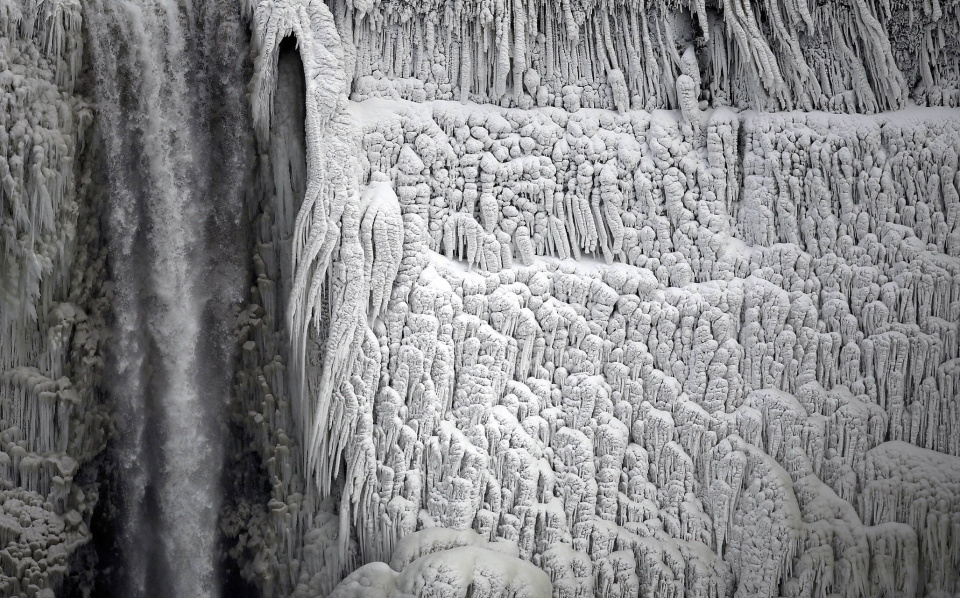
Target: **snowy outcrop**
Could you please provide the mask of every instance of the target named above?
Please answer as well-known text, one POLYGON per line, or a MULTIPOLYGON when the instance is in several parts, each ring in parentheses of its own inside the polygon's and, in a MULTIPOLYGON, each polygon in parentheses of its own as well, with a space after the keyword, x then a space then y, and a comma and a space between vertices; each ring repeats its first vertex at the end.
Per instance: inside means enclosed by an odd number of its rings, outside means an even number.
POLYGON ((542 570, 519 558, 517 544, 506 541, 489 542, 472 530, 459 531, 440 528, 430 528, 406 536, 396 547, 389 565, 381 562, 370 563, 359 568, 342 581, 330 596, 334 598, 364 598, 369 597, 392 598, 414 595, 420 596, 441 595, 453 598, 471 596, 497 598, 549 598, 552 594, 550 579, 542 570))

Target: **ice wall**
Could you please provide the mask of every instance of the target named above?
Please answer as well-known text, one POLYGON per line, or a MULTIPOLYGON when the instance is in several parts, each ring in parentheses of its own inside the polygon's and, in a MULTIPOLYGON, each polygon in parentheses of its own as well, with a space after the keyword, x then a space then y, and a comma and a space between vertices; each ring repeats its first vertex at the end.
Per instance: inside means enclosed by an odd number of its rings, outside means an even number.
POLYGON ((306 76, 306 186, 292 242, 293 288, 276 248, 276 215, 289 204, 264 194, 257 249, 258 281, 238 332, 245 363, 238 382, 242 420, 271 481, 267 505, 244 502, 232 514, 233 553, 266 596, 326 593, 346 574, 334 595, 517 595, 510 581, 531 563, 549 576, 552 596, 943 596, 958 590, 957 494, 947 474, 957 467, 957 323, 960 318, 957 170, 960 114, 952 108, 902 108, 910 103, 957 104, 952 8, 860 5, 845 12, 832 5, 691 6, 687 11, 627 4, 391 3, 297 3, 252 6, 255 35, 262 39, 254 105, 273 101, 278 40, 295 35, 306 76), (898 41, 919 21, 932 37, 921 58, 898 41), (511 559, 475 570, 476 551, 493 546, 511 559), (311 86, 322 67, 309 61, 330 54, 344 69, 311 86), (880 114, 740 111, 748 107, 880 114), (650 42, 652 61, 632 50, 650 42), (326 156, 347 157, 315 170, 326 156), (328 121, 310 116, 315 102, 328 121))
POLYGON ((119 495, 121 565, 91 564, 124 594, 217 595, 220 534, 241 573, 264 596, 755 597, 954 596, 960 589, 960 174, 960 35, 957 2, 602 2, 275 0, 200 3, 0 0, 0 515, 0 595, 45 597, 85 573, 78 557, 98 495, 88 465, 116 427, 119 495), (221 508, 220 449, 231 448, 230 499, 221 508), (222 438, 225 412, 240 433, 222 438))
POLYGON ((99 248, 96 217, 98 198, 90 189, 90 161, 81 160, 93 112, 76 91, 83 50, 80 3, 64 1, 35 3, 11 0, 0 3, 0 574, 0 596, 47 596, 66 579, 70 558, 91 539, 88 527, 97 496, 95 487, 79 478, 80 469, 103 449, 107 420, 97 390, 103 365, 101 329, 105 307, 102 284, 104 254, 99 248))
POLYGON ((680 107, 674 81, 684 70, 680 58, 686 47, 694 47, 703 79, 704 99, 714 106, 723 104, 774 110, 795 109, 869 113, 903 107, 908 98, 919 104, 957 106, 960 101, 957 83, 960 72, 960 14, 955 3, 902 1, 888 2, 725 1, 721 2, 563 0, 556 2, 509 0, 463 0, 455 2, 362 1, 336 0, 330 3, 345 41, 347 73, 354 79, 354 98, 397 96, 418 101, 461 99, 527 108, 535 106, 653 109, 680 107))
MULTIPOLYGON (((738 120, 725 111, 704 114, 701 134, 680 114, 533 114, 518 111, 472 110, 438 102, 430 113, 411 105, 386 118, 381 104, 366 128, 370 171, 390 172, 406 219, 421 219, 422 239, 404 258, 416 264, 396 290, 385 320, 386 375, 371 407, 378 479, 360 526, 375 525, 367 558, 384 558, 373 538, 400 537, 423 526, 465 527, 520 543, 522 555, 550 571, 557 591, 618 596, 616 568, 635 574, 642 595, 824 595, 842 587, 847 595, 935 595, 956 588, 955 542, 941 518, 910 515, 865 486, 909 493, 885 465, 866 473, 864 460, 869 450, 898 439, 934 449, 949 463, 956 463, 954 422, 958 260, 946 219, 954 210, 956 114, 882 118, 746 116, 742 124, 743 158, 737 159, 738 120), (543 258, 565 253, 580 257, 580 267, 543 258), (550 551, 564 537, 575 552, 562 556, 550 551), (631 558, 612 566, 610 553, 633 549, 631 558), (908 162, 937 175, 932 187, 908 162), (916 211, 932 224, 917 227, 916 211), (467 266, 492 274, 462 273, 467 266)), ((953 498, 943 498, 935 509, 957 516, 953 498)), ((910 456, 912 450, 892 445, 881 454, 910 456)))

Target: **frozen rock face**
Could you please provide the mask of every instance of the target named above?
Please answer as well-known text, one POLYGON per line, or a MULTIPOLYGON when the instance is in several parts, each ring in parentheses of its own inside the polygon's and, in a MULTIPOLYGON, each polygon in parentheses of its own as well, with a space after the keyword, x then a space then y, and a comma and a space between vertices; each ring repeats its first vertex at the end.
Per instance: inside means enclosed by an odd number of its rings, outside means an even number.
POLYGON ((960 54, 960 14, 955 3, 907 1, 881 2, 858 0, 849 3, 792 1, 707 2, 703 0, 614 2, 591 0, 532 1, 514 0, 465 0, 446 2, 394 0, 335 0, 330 3, 347 48, 347 72, 354 78, 354 97, 401 97, 417 101, 457 99, 524 107, 536 106, 653 109, 679 107, 682 101, 675 84, 684 67, 684 47, 695 44, 704 83, 704 97, 711 105, 733 104, 769 110, 820 110, 869 113, 903 107, 909 100, 930 106, 959 105, 957 60, 960 54))
MULTIPOLYGON (((960 14, 957 2, 703 2, 267 0, 207 4, 197 13, 165 3, 0 0, 0 240, 0 595, 50 597, 85 542, 96 491, 74 478, 102 450, 109 427, 100 393, 110 389, 119 429, 150 430, 144 400, 174 433, 152 446, 127 438, 128 502, 152 480, 162 507, 147 528, 128 527, 125 546, 136 548, 140 528, 156 534, 166 566, 128 559, 134 594, 149 594, 148 580, 167 574, 170 594, 216 596, 217 430, 196 423, 227 408, 233 427, 228 494, 218 523, 232 567, 263 597, 543 597, 794 598, 952 597, 960 593, 960 14), (204 361, 194 352, 215 333, 197 305, 242 282, 250 292, 236 312, 236 371, 221 357, 204 361), (242 251, 227 251, 188 216, 220 206, 222 230, 245 230, 251 274, 211 274, 242 251), (101 384, 105 312, 120 320, 118 346, 145 347, 120 387, 101 384), (158 71, 113 69, 114 28, 121 46, 136 38, 158 71), (98 219, 113 223, 112 284, 107 286, 98 219), (84 43, 91 45, 98 76, 81 82, 84 43), (158 159, 141 174, 127 141, 158 159), (206 391, 235 373, 232 401, 206 391), (84 83, 99 100, 99 122, 77 92, 84 83), (163 135, 126 132, 146 114, 163 135), (195 86, 199 73, 216 74, 219 86, 195 86), (204 111, 221 89, 233 103, 204 111), (131 102, 139 88, 164 101, 131 102), (144 458, 167 477, 135 469, 144 458), (148 235, 123 217, 141 217, 148 235), (178 64, 204 63, 183 75, 178 64)), ((144 520, 137 503, 122 510, 131 523, 144 520)))
POLYGON ((303 69, 305 151, 296 167, 276 169, 258 202, 257 285, 238 332, 245 362, 238 379, 241 420, 271 479, 269 501, 238 503, 228 523, 245 576, 269 596, 359 595, 814 597, 949 596, 958 591, 960 504, 953 472, 960 466, 957 326, 960 319, 959 112, 948 108, 903 108, 909 104, 957 105, 955 7, 893 5, 671 5, 475 2, 427 4, 284 1, 251 7, 260 47, 254 91, 255 112, 273 115, 260 129, 262 148, 287 134, 278 123, 291 113, 280 40, 294 36, 303 69), (921 21, 932 41, 919 53, 900 42, 921 21), (302 197, 279 190, 305 163, 302 197), (748 108, 821 110, 858 114, 739 112, 748 108))
POLYGON ((92 118, 91 108, 76 92, 84 43, 81 33, 81 7, 77 1, 36 2, 0 1, 0 333, 0 596, 49 596, 67 577, 69 560, 90 540, 89 523, 97 497, 96 488, 80 480, 79 470, 102 450, 106 437, 106 413, 99 400, 98 387, 103 367, 101 330, 105 305, 102 283, 105 254, 98 247, 97 198, 90 190, 91 167, 81 157, 92 118))

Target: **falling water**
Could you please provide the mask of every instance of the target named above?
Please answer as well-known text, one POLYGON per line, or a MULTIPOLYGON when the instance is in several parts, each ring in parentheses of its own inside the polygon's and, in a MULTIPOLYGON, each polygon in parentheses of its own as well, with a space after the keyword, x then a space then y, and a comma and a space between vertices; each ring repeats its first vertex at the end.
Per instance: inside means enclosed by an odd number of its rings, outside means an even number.
POLYGON ((117 426, 116 454, 121 489, 118 546, 122 561, 118 596, 217 596, 217 552, 220 473, 222 465, 221 420, 230 382, 229 305, 238 301, 244 284, 239 235, 249 151, 242 139, 248 137, 243 58, 248 54, 237 6, 213 1, 197 6, 169 0, 91 0, 85 10, 95 74, 99 129, 106 155, 110 207, 107 212, 115 311, 111 394, 116 404, 117 426))

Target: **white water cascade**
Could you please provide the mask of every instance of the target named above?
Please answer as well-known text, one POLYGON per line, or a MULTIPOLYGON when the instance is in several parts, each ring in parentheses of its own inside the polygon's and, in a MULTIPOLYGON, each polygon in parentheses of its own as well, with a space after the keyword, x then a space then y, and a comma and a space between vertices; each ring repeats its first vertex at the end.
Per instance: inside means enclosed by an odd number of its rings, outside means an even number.
POLYGON ((165 0, 96 0, 87 8, 101 128, 108 166, 110 259, 115 298, 112 392, 116 404, 121 516, 118 542, 122 563, 122 596, 218 596, 217 549, 222 461, 221 412, 228 396, 230 340, 224 304, 239 301, 244 276, 232 255, 242 255, 231 245, 238 236, 244 178, 247 174, 245 145, 239 141, 246 113, 240 68, 217 70, 221 60, 240 60, 246 54, 239 28, 233 31, 238 47, 217 48, 239 18, 235 10, 219 15, 217 3, 202 7, 165 0))

